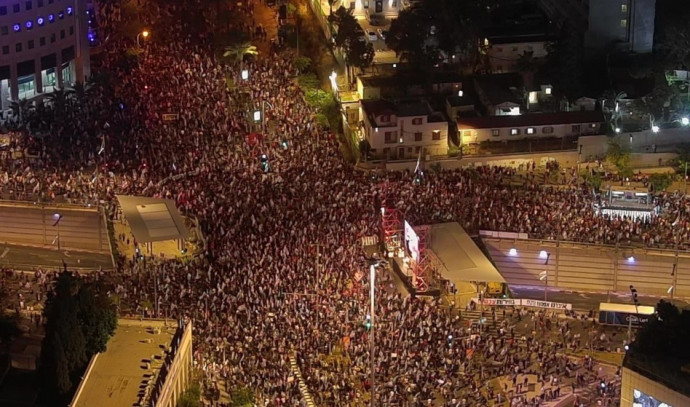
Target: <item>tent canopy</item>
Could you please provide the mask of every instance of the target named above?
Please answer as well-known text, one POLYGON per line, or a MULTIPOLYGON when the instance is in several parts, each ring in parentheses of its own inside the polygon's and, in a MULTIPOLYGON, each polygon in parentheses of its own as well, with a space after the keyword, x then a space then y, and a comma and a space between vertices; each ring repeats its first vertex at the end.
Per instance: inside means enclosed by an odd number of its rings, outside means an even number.
POLYGON ((486 282, 505 283, 504 279, 496 268, 462 227, 456 222, 431 225, 430 235, 431 239, 431 259, 440 270, 442 276, 452 282, 486 282))
POLYGON ((162 199, 121 195, 116 195, 123 213, 131 228, 132 233, 137 241, 141 243, 145 243, 170 240, 181 240, 186 238, 189 234, 183 218, 177 209, 174 201, 167 199, 162 199))

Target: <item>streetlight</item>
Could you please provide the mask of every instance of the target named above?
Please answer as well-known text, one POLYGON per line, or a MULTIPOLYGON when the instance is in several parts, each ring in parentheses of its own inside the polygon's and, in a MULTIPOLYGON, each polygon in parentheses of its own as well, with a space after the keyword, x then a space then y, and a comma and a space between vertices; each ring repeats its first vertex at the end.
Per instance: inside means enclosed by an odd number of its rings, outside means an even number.
MULTIPOLYGON (((639 303, 637 290, 636 289, 633 285, 630 285, 629 287, 634 305, 635 305, 635 311, 636 309, 635 317, 639 316, 638 307, 639 303)), ((628 340, 627 338, 628 345, 631 341, 631 337, 632 321, 633 316, 632 315, 628 315, 628 340)))
POLYGON ((55 220, 54 224, 51 226, 56 227, 57 227, 57 234, 56 239, 57 241, 58 251, 61 251, 60 227, 60 222, 63 217, 63 215, 59 213, 56 213, 52 216, 55 220))
POLYGON ((137 34, 136 41, 137 39, 137 44, 138 48, 141 48, 140 41, 140 37, 142 37, 145 39, 147 39, 148 38, 150 34, 149 31, 145 30, 137 34))
POLYGON ((653 133, 658 133, 660 129, 659 126, 655 125, 653 125, 652 128, 651 127, 653 133))
POLYGON ((690 118, 686 117, 682 117, 681 119, 681 123, 683 126, 687 126, 690 125, 690 118))

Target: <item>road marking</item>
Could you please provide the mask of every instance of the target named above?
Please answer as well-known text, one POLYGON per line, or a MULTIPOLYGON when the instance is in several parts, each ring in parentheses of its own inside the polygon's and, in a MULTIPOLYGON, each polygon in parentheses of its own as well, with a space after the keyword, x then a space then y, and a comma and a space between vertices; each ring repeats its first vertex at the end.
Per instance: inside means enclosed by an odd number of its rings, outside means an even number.
POLYGON ((65 257, 71 257, 68 251, 64 251, 63 253, 65 257))
POLYGON ((1 253, 0 258, 5 258, 9 252, 10 250, 10 248, 8 247, 6 247, 2 254, 1 253))

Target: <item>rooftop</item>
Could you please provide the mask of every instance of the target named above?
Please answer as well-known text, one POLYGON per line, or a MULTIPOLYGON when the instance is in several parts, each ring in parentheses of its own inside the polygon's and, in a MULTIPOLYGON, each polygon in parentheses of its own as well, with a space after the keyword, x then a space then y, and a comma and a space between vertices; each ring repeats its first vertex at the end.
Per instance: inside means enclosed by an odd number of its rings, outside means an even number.
POLYGON ((376 121, 376 117, 384 115, 394 115, 398 117, 416 117, 423 116, 428 118, 428 122, 445 121, 444 117, 433 111, 427 102, 423 100, 405 101, 395 103, 391 101, 383 99, 376 100, 361 100, 362 107, 370 122, 381 127, 376 121))
POLYGON ((467 233, 458 222, 447 222, 430 226, 432 261, 439 269, 442 276, 452 282, 457 286, 461 283, 474 281, 487 282, 506 282, 498 270, 467 233))
POLYGON ((133 236, 141 243, 180 239, 186 238, 189 234, 184 221, 173 200, 167 199, 162 199, 122 195, 116 195, 124 215, 131 228, 133 236))
POLYGON ((481 92, 488 100, 491 104, 495 105, 506 102, 512 102, 520 104, 521 100, 515 92, 524 85, 522 75, 518 73, 504 73, 502 74, 480 75, 475 77, 475 84, 478 93, 481 92))
POLYGON ((434 72, 425 77, 418 75, 408 75, 400 73, 395 75, 383 76, 361 76, 357 78, 366 86, 371 87, 389 87, 412 86, 420 86, 430 84, 457 83, 463 83, 463 76, 456 72, 434 72))
POLYGON ((576 111, 574 112, 538 113, 518 115, 471 117, 458 118, 457 123, 458 129, 476 129, 503 128, 556 125, 567 124, 588 124, 586 123, 598 124, 606 122, 601 111, 576 111))
POLYGON ((165 350, 171 346, 178 326, 176 321, 120 319, 115 333, 108 343, 106 351, 94 356, 84 379, 73 399, 71 407, 110 406, 132 406, 137 404, 141 397, 142 387, 156 382, 165 358, 165 350))

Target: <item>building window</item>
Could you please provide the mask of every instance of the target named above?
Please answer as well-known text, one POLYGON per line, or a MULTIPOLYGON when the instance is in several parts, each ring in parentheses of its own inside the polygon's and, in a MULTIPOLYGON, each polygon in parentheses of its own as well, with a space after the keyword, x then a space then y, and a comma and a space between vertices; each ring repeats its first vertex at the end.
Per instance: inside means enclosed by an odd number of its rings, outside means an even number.
POLYGON ((40 37, 39 41, 39 45, 42 46, 44 46, 46 44, 45 37, 40 37))
POLYGON ((552 134, 553 132, 553 127, 549 126, 542 128, 542 133, 545 134, 552 134))
POLYGON ((384 139, 385 143, 395 143, 397 142, 397 138, 395 133, 393 132, 385 132, 384 139))
POLYGON ((5 6, 0 6, 0 15, 7 15, 7 7, 5 6))
POLYGON ((8 35, 8 33, 9 31, 7 26, 1 26, 0 29, 0 35, 8 35))
POLYGON ((53 4, 54 2, 54 0, 48 0, 48 4, 53 4))
POLYGON ((493 137, 497 137, 500 136, 500 129, 493 129, 492 128, 491 133, 493 137))
POLYGON ((574 133, 579 133, 581 128, 582 127, 578 124, 579 125, 572 125, 571 131, 574 133))
POLYGON ((627 5, 628 4, 621 4, 621 12, 623 13, 627 13, 628 8, 627 5))
POLYGON ((535 134, 535 128, 531 127, 530 127, 526 129, 526 134, 530 135, 535 134))
POLYGON ((50 37, 50 42, 53 43, 56 41, 56 37, 55 33, 52 33, 50 37))
POLYGON ((432 133, 432 140, 437 141, 439 141, 441 138, 440 131, 438 130, 434 130, 432 133))
POLYGON ((620 25, 622 28, 626 28, 627 26, 627 19, 621 19, 620 21, 620 25))
POLYGON ((74 27, 72 26, 70 26, 69 31, 69 35, 73 35, 74 33, 74 27))
POLYGON ((20 11, 20 5, 18 4, 14 4, 13 7, 13 12, 15 13, 19 13, 20 11))
POLYGON ((3 46, 2 49, 2 54, 5 55, 9 54, 9 46, 3 46))
POLYGON ((382 115, 381 117, 381 121, 386 123, 390 122, 390 116, 388 115, 382 115))
POLYGON ((412 119, 412 124, 415 125, 421 125, 422 123, 422 119, 420 118, 416 118, 412 119))
POLYGON ((32 3, 31 1, 27 1, 26 0, 25 5, 26 10, 31 10, 32 8, 32 3))
POLYGON ((22 50, 22 44, 20 43, 16 43, 15 47, 15 51, 17 52, 21 52, 22 50))
POLYGON ((364 8, 368 9, 369 7, 369 0, 364 0, 363 3, 363 8, 364 8))
POLYGON ((423 137, 423 136, 421 132, 416 132, 414 136, 415 136, 415 141, 418 142, 422 141, 423 137))
POLYGON ((519 135, 520 133, 520 129, 514 128, 513 127, 510 131, 510 135, 519 135))
POLYGON ((29 40, 28 43, 28 49, 33 49, 35 47, 35 43, 34 40, 29 40))
POLYGON ((552 93, 552 88, 550 87, 546 87, 544 90, 546 95, 551 95, 552 93))
POLYGON ((44 1, 42 0, 38 0, 37 3, 37 5, 39 8, 44 6, 44 1))
POLYGON ((65 30, 61 30, 60 33, 60 38, 63 39, 65 38, 65 30))

